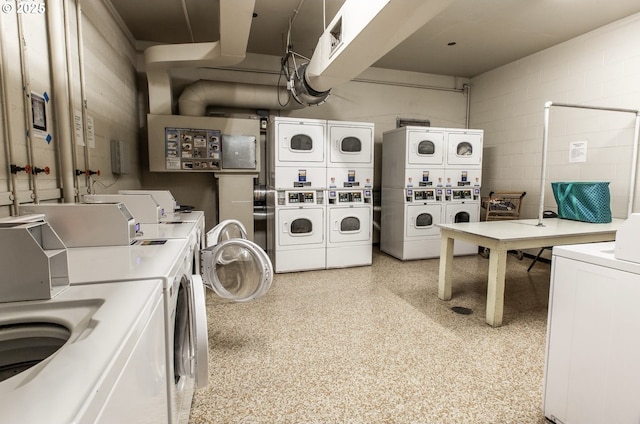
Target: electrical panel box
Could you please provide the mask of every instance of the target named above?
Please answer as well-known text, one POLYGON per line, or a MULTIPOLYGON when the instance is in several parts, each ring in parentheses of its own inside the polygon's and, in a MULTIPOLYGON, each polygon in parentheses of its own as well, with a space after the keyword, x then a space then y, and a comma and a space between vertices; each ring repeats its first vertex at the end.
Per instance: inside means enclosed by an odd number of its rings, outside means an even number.
POLYGON ((228 172, 233 173, 260 172, 260 119, 201 117, 174 115, 159 115, 149 114, 147 118, 148 132, 149 167, 151 172, 228 172))
POLYGON ((116 140, 111 140, 111 172, 114 174, 129 174, 129 154, 128 145, 124 141, 116 140))

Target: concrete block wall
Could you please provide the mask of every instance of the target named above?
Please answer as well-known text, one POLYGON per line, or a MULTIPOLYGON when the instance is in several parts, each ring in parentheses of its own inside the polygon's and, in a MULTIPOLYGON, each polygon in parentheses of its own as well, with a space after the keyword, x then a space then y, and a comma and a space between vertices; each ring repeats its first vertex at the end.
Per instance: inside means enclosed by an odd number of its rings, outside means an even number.
MULTIPOLYGON (((537 218, 539 202, 545 101, 640 110, 640 14, 637 14, 471 79, 471 127, 485 129, 483 165, 483 191, 526 191, 522 217, 537 218)), ((550 186, 551 181, 610 181, 613 216, 626 218, 627 210, 633 134, 635 118, 634 114, 558 108, 553 106, 550 110, 549 139, 544 209, 555 209, 556 205, 550 186), (587 160, 583 163, 569 162, 570 142, 587 141, 587 160)), ((640 201, 640 197, 635 195, 635 205, 640 201)), ((634 209, 640 212, 640 205, 634 209)))

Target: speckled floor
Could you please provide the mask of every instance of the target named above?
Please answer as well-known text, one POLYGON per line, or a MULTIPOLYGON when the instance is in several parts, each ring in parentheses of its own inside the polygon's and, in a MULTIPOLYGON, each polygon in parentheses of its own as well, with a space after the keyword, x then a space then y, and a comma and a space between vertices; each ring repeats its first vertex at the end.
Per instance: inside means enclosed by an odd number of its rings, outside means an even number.
POLYGON ((493 329, 484 322, 488 260, 478 256, 456 257, 452 301, 445 302, 437 299, 438 259, 401 262, 374 249, 373 266, 276 275, 271 291, 262 299, 250 304, 219 304, 208 298, 210 354, 210 385, 194 394, 190 423, 362 423, 514 424, 544 423, 542 412, 542 387, 549 278, 549 264, 539 263, 527 274, 526 269, 532 259, 520 260, 509 254, 503 327, 493 329), (469 315, 456 314, 451 309, 454 305, 469 308, 474 312, 469 315))

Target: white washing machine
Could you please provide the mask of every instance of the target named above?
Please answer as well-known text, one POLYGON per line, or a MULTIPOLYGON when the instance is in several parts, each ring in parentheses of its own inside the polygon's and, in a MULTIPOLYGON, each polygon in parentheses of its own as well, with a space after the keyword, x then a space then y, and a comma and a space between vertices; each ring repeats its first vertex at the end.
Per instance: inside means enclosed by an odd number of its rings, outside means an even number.
POLYGON ((439 185, 444 185, 444 173, 446 149, 445 140, 446 128, 417 127, 407 126, 388 131, 383 134, 383 148, 382 187, 391 188, 410 188, 435 187, 439 185))
MULTIPOLYGON (((447 187, 445 190, 444 215, 444 223, 448 224, 452 223, 467 222, 479 222, 480 212, 480 193, 479 188, 455 188, 447 187)), ((454 255, 474 255, 478 253, 478 245, 458 240, 454 245, 454 255)))
POLYGON ((326 188, 326 167, 327 163, 326 140, 326 121, 315 119, 280 117, 274 117, 270 123, 269 134, 270 143, 269 170, 269 184, 271 188, 287 190, 294 189, 321 189, 326 188))
POLYGON ((109 283, 71 287, 50 300, 0 303, 0 409, 2 422, 26 424, 57 423, 167 423, 166 354, 164 344, 164 323, 162 297, 162 282, 158 280, 141 280, 131 284, 109 283))
POLYGON ((481 167, 482 161, 483 135, 483 130, 475 129, 448 129, 446 136, 446 151, 447 149, 446 164, 447 167, 481 167))
POLYGON ((310 190, 308 191, 272 191, 268 193, 267 204, 268 211, 267 240, 268 253, 276 273, 320 269, 326 269, 326 239, 325 235, 326 217, 326 207, 324 199, 324 190, 310 190))
POLYGON ((328 190, 327 197, 327 225, 326 268, 336 268, 356 266, 371 265, 372 259, 373 207, 372 190, 328 190))
POLYGON ((330 189, 350 188, 359 189, 371 189, 373 185, 374 129, 374 124, 370 123, 339 121, 328 120, 327 125, 327 140, 328 154, 326 187, 330 189))
POLYGON ((426 259, 439 257, 440 251, 440 230, 437 225, 444 222, 441 189, 435 188, 412 188, 408 189, 388 188, 382 188, 382 207, 380 245, 382 251, 402 260, 426 259))

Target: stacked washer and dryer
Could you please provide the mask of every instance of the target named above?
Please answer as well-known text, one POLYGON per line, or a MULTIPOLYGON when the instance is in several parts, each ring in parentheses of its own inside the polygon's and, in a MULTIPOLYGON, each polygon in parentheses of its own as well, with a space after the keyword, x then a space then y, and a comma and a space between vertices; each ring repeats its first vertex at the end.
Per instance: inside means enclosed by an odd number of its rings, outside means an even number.
POLYGON ((276 117, 271 121, 269 135, 271 150, 269 157, 269 180, 267 242, 268 251, 276 273, 355 266, 370 265, 372 260, 373 201, 372 197, 373 171, 373 146, 374 124, 368 123, 297 118, 276 117))
MULTIPOLYGON (((383 133, 381 221, 380 247, 382 251, 402 260, 434 258, 440 255, 440 230, 437 224, 460 222, 479 222, 483 131, 474 129, 464 129, 406 126, 383 133)), ((457 242, 454 247, 454 255, 467 255, 477 253, 479 247, 470 243, 457 242)))

